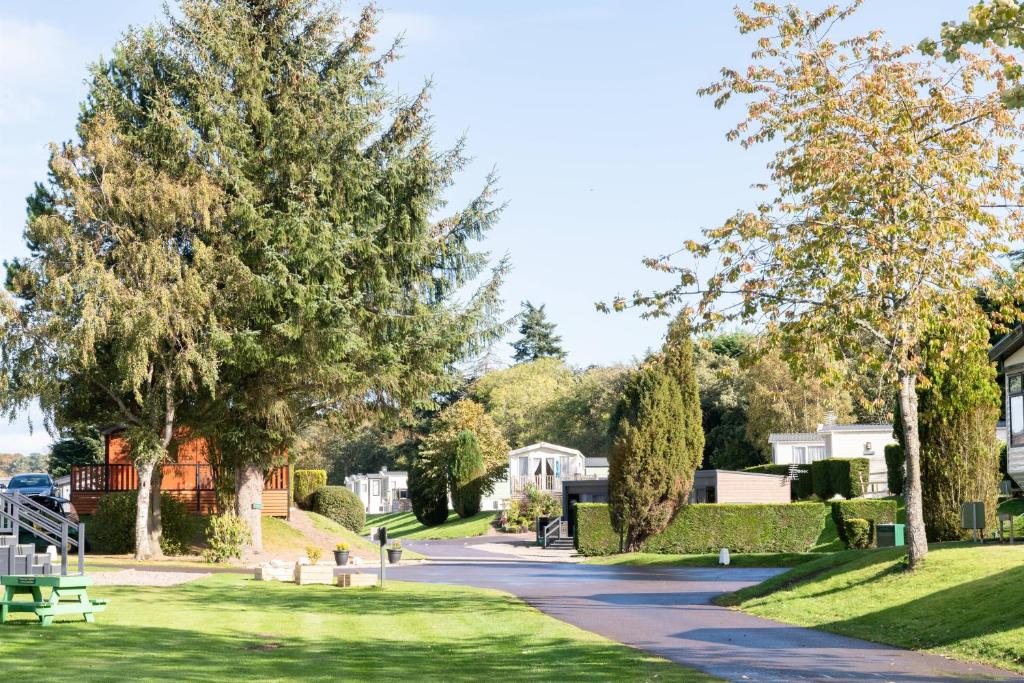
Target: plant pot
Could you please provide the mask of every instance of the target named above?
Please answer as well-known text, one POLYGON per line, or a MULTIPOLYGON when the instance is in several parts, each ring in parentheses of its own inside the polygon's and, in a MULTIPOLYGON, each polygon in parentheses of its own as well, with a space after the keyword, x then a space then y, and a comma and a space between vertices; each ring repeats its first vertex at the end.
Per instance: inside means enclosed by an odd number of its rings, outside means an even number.
POLYGON ((388 549, 388 560, 390 564, 396 564, 400 562, 402 554, 402 549, 388 549))
POLYGON ((344 566, 348 564, 349 556, 350 551, 346 550, 334 550, 334 558, 337 566, 344 566))

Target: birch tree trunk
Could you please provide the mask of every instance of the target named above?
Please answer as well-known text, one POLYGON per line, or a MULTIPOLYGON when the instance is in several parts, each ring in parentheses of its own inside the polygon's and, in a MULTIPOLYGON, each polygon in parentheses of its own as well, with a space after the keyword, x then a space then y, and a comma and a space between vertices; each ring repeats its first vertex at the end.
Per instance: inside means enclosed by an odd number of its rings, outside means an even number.
POLYGON ((136 464, 138 476, 138 494, 136 510, 135 537, 135 560, 146 560, 152 558, 151 541, 149 527, 149 523, 152 477, 155 464, 152 460, 147 460, 136 464))
POLYGON ((262 504, 262 496, 264 484, 263 471, 252 463, 237 466, 235 479, 236 487, 236 511, 238 515, 249 527, 250 533, 249 551, 255 553, 262 552, 262 509, 254 508, 254 504, 262 504))
POLYGON ((916 391, 916 375, 908 374, 900 378, 899 398, 903 424, 906 462, 906 480, 904 490, 906 510, 906 526, 909 560, 909 568, 914 569, 923 561, 928 552, 927 539, 923 514, 920 457, 920 442, 918 428, 918 399, 916 391))
POLYGON ((147 527, 149 538, 149 547, 152 557, 163 558, 163 552, 161 547, 162 527, 161 506, 162 462, 154 463, 151 480, 148 522, 147 527))

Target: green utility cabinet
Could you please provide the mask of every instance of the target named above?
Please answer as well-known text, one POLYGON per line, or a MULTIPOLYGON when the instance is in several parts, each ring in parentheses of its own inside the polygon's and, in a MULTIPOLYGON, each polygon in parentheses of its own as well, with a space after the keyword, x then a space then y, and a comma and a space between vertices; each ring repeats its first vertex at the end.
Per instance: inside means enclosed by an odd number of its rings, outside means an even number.
POLYGON ((881 524, 877 526, 877 547, 884 547, 905 546, 905 524, 881 524))

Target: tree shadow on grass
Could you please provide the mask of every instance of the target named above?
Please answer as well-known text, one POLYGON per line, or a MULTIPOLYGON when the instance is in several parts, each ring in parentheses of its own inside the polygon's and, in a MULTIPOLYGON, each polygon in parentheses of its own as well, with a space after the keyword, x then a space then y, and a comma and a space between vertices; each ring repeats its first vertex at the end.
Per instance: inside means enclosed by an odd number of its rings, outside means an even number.
POLYGON ((5 676, 12 680, 47 678, 57 671, 67 680, 111 681, 138 680, 212 681, 239 680, 443 680, 466 681, 493 678, 522 681, 547 681, 586 678, 594 680, 648 679, 655 676, 663 680, 704 680, 700 675, 664 662, 654 662, 637 651, 610 643, 539 636, 532 633, 441 637, 423 641, 385 635, 370 638, 366 634, 311 632, 299 635, 275 633, 203 632, 165 627, 128 627, 124 626, 59 624, 46 630, 47 655, 39 652, 39 631, 28 628, 2 628, 5 676))
MULTIPOLYGON (((838 620, 822 625, 823 629, 871 640, 887 642, 909 648, 963 647, 965 652, 976 651, 978 657, 1024 672, 1024 637, 1004 633, 1021 628, 1024 622, 1024 565, 1015 567, 972 581, 952 586, 894 606, 847 619, 838 620), (971 639, 980 639, 984 644, 964 644, 971 639)), ((900 586, 894 585, 893 590, 898 591, 900 586)))

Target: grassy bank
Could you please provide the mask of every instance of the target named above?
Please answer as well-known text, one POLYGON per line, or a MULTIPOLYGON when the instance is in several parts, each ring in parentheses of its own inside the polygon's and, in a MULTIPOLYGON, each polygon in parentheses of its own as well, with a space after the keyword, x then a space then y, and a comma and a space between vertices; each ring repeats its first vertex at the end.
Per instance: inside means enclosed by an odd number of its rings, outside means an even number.
POLYGON ((393 513, 373 515, 367 515, 366 526, 363 531, 364 535, 368 533, 371 527, 386 526, 390 538, 399 538, 429 540, 463 538, 483 535, 489 532, 498 513, 491 511, 483 511, 474 516, 462 519, 455 512, 451 512, 446 522, 440 525, 429 527, 422 525, 411 512, 393 513))
POLYGON ((934 544, 923 566, 911 574, 902 570, 903 548, 841 552, 805 563, 763 583, 720 598, 717 603, 734 605, 759 616, 883 643, 932 652, 959 659, 983 662, 1024 673, 1024 601, 1019 600, 1024 582, 1024 545, 934 544))
POLYGON ((43 631, 20 614, 0 630, 0 652, 8 680, 49 679, 59 670, 61 678, 95 681, 203 680, 315 681, 352 680, 506 680, 539 681, 575 679, 705 681, 712 679, 546 616, 512 596, 495 591, 413 583, 392 583, 384 590, 373 588, 347 589, 252 581, 236 575, 218 575, 172 588, 97 587, 90 594, 111 600, 108 610, 97 616, 97 624, 57 623, 43 631))

